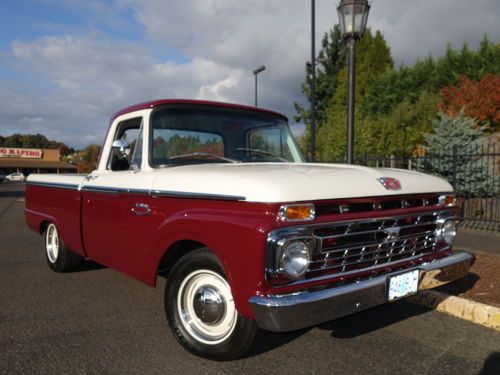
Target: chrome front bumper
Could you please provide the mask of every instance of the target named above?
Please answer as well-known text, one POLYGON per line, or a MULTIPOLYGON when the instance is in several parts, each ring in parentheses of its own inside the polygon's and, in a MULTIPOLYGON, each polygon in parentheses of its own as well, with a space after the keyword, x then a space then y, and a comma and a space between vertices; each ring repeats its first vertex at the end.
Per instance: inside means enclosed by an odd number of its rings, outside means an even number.
MULTIPOLYGON (((401 271, 395 272, 350 284, 314 291, 277 296, 254 296, 249 299, 258 326, 262 329, 277 332, 291 331, 312 326, 355 313, 388 302, 387 294, 388 278, 401 273, 401 271)), ((466 252, 461 252, 405 270, 405 272, 417 269, 420 270, 419 289, 426 289, 433 288, 464 277, 467 273, 474 260, 474 256, 466 252)))

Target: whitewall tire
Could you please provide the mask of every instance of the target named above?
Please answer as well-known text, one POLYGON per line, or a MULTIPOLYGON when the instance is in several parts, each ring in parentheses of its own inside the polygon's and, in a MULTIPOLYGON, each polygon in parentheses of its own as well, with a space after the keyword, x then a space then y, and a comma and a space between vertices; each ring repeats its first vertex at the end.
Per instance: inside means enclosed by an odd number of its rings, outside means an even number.
POLYGON ((49 266, 54 272, 67 272, 76 269, 84 259, 82 256, 70 250, 64 243, 60 237, 59 231, 54 223, 49 223, 46 228, 44 233, 45 239, 46 258, 49 266))
POLYGON ((215 255, 208 248, 202 248, 191 252, 181 258, 174 266, 168 278, 165 293, 165 306, 168 323, 177 340, 190 352, 201 357, 218 360, 231 360, 239 357, 247 351, 256 337, 258 329, 254 321, 239 315, 234 302, 232 292, 221 265, 215 255))

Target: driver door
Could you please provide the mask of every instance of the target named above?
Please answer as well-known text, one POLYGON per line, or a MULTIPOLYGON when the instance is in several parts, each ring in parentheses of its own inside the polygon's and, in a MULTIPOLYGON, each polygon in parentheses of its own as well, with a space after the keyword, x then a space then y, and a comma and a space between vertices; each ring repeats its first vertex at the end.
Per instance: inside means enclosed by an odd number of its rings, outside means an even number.
MULTIPOLYGON (((88 257, 97 262, 128 274, 133 273, 134 262, 132 260, 131 237, 135 231, 130 221, 132 203, 130 193, 132 182, 137 172, 130 169, 130 164, 118 150, 112 150, 107 162, 107 167, 105 171, 95 171, 87 177, 85 182, 82 186, 82 230, 84 245, 88 257)), ((142 118, 135 118, 118 124, 114 139, 125 139, 130 145, 128 158, 134 160, 134 151, 142 151, 142 147, 135 147, 139 142, 142 146, 141 128, 142 118)))

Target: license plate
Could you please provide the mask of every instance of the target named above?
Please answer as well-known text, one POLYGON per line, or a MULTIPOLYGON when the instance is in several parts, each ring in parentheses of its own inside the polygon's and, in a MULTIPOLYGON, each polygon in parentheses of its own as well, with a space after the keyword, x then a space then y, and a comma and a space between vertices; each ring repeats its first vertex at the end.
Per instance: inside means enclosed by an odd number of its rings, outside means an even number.
POLYGON ((389 282, 388 299, 390 301, 410 295, 416 293, 418 290, 419 270, 415 270, 413 271, 397 275, 389 278, 389 282))

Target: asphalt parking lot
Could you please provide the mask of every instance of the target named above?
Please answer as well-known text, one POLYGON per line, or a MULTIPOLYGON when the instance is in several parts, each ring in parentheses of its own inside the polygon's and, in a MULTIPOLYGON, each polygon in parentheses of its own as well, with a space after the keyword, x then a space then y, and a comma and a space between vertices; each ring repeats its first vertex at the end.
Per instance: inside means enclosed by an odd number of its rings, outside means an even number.
POLYGON ((51 271, 46 264, 41 237, 29 231, 24 222, 23 184, 17 183, 0 183, 0 374, 296 374, 500 374, 500 333, 405 301, 377 308, 310 329, 288 334, 269 334, 245 359, 222 363, 200 359, 187 353, 179 346, 167 327, 163 310, 163 279, 155 290, 116 272, 88 262, 79 273, 57 274, 51 271))

